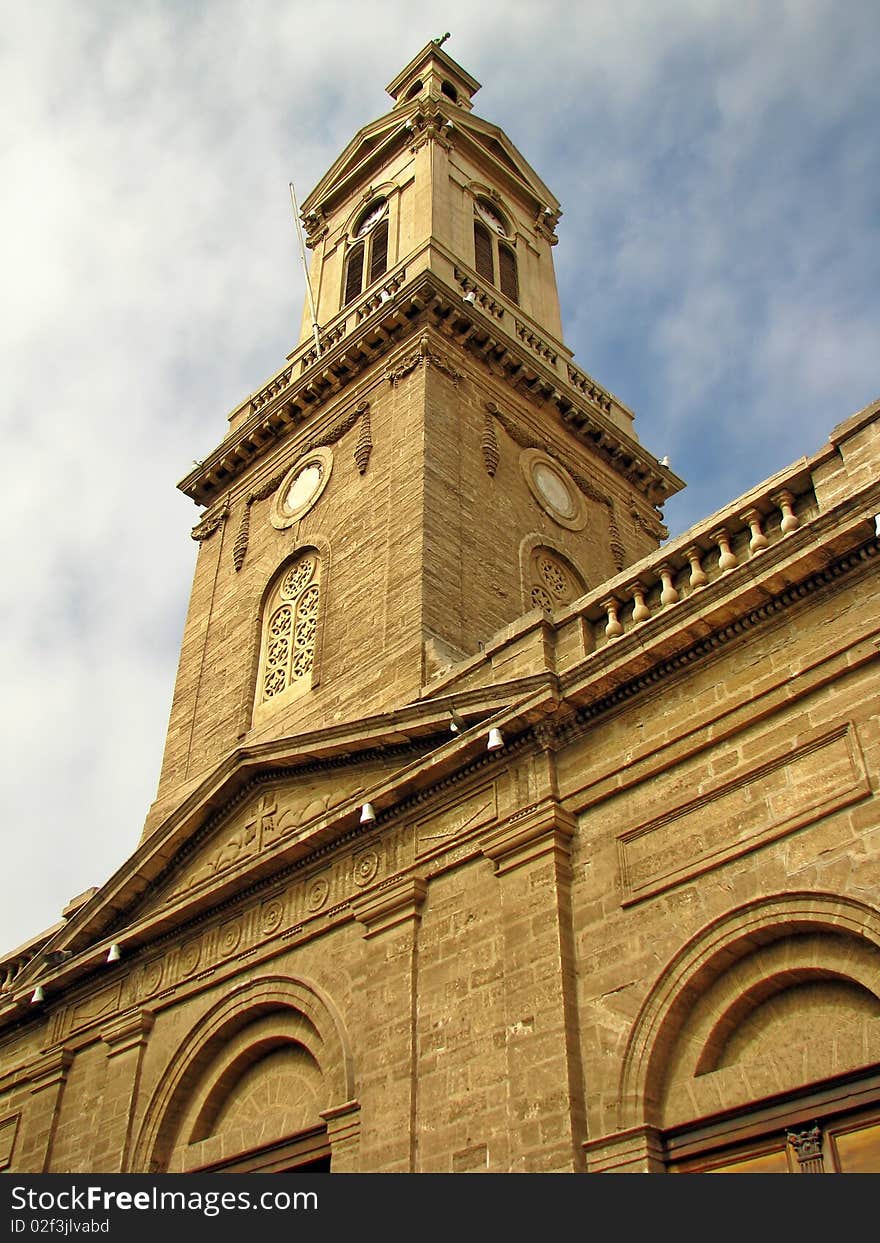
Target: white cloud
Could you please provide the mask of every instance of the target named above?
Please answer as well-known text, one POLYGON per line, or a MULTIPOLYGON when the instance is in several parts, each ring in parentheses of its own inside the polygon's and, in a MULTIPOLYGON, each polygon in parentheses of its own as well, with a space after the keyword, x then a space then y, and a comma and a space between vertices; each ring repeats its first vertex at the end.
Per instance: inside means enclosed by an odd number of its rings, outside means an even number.
POLYGON ((107 877, 136 843, 156 782, 194 553, 187 531, 199 514, 173 485, 225 433, 225 413, 278 366, 298 335, 302 292, 286 186, 293 175, 302 197, 355 132, 387 106, 383 87, 430 36, 453 31, 446 49, 485 84, 475 110, 502 125, 564 202, 557 261, 568 339, 580 363, 637 408, 639 434, 694 485, 668 512, 679 528, 820 442, 831 426, 874 396, 878 331, 875 119, 878 89, 872 64, 880 17, 876 4, 652 2, 429 4, 418 9, 394 0, 363 8, 349 3, 60 3, 5 7, 0 144, 4 157, 2 253, 4 605, 0 656, 7 679, 3 720, 6 882, 0 942, 11 946, 52 921, 70 895, 107 877))

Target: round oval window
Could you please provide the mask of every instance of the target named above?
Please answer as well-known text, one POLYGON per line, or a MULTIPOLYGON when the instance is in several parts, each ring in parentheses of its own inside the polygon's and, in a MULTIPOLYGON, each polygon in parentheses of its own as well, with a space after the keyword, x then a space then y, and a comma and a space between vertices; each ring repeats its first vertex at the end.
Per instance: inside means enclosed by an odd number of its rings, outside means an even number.
POLYGON ((577 511, 577 507, 568 487, 561 477, 553 470, 543 462, 537 462, 533 468, 533 476, 536 486, 547 503, 561 515, 566 518, 573 519, 577 511))
POLYGON ((312 509, 329 483, 333 462, 332 451, 325 446, 313 450, 293 464, 275 493, 269 517, 272 525, 278 530, 290 527, 312 509))
POLYGON ((298 510, 309 503, 315 493, 320 486, 323 475, 323 469, 320 463, 310 463, 297 474, 287 490, 284 499, 284 507, 290 511, 298 510))

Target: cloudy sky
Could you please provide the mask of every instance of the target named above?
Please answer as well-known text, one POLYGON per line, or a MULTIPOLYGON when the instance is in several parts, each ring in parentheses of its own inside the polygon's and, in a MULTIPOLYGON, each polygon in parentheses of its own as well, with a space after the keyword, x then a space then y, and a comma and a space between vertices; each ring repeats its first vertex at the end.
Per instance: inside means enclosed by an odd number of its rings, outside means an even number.
POLYGON ((878 395, 880 162, 878 151, 880 8, 876 0, 544 0, 336 3, 294 0, 3 0, 0 75, 3 421, 3 776, 1 949, 10 948, 55 921, 69 897, 106 880, 135 846, 155 789, 196 547, 188 536, 199 512, 174 484, 221 439, 227 411, 280 366, 296 339, 303 296, 287 189, 291 176, 303 197, 359 127, 388 109, 384 87, 429 38, 452 31, 446 50, 484 84, 474 111, 504 127, 564 204, 556 257, 567 340, 580 364, 637 411, 640 439, 691 483, 665 512, 673 534, 824 441, 830 428, 878 395))

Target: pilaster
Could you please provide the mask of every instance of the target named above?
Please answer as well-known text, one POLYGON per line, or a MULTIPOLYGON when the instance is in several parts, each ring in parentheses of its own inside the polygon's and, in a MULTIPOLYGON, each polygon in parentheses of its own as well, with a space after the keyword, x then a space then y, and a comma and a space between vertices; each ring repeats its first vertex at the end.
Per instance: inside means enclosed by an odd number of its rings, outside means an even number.
POLYGON ((30 1098, 25 1107, 19 1153, 16 1163, 16 1171, 37 1173, 50 1171, 52 1146, 59 1118, 64 1087, 74 1056, 72 1050, 61 1048, 45 1054, 25 1071, 29 1087, 30 1098))
POLYGON ((504 1006, 510 1092, 510 1167, 512 1172, 570 1172, 583 1170, 581 1143, 585 1125, 583 1077, 578 1040, 571 922, 569 849, 576 825, 572 817, 551 797, 517 814, 481 839, 481 850, 492 862, 500 884, 504 941, 504 1006))
POLYGON ((143 1055, 154 1020, 151 1011, 144 1010, 123 1017, 102 1029, 101 1037, 106 1047, 107 1064, 98 1131, 93 1144, 91 1168, 99 1172, 118 1173, 127 1169, 132 1129, 133 1116, 136 1105, 143 1055))
POLYGON ((416 1013, 418 989, 418 930, 427 887, 422 877, 408 877, 353 903, 354 916, 362 925, 367 947, 364 975, 364 1008, 362 1100, 375 1124, 369 1130, 369 1142, 361 1146, 361 1172, 413 1172, 417 1170, 416 1116, 417 1112, 416 1013), (383 1126, 382 1119, 405 1120, 403 1126, 383 1126))

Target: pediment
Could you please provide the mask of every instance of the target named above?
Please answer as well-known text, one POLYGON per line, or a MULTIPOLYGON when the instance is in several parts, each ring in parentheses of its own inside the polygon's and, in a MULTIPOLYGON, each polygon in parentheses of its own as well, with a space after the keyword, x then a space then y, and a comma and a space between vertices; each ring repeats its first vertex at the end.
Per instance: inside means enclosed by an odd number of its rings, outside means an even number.
POLYGON ((352 179, 361 171, 365 171, 370 157, 381 150, 383 159, 389 158, 392 153, 392 140, 399 132, 400 146, 406 141, 407 133, 405 126, 406 117, 397 111, 385 115, 359 130, 330 168, 302 202, 302 214, 311 232, 313 221, 309 219, 313 214, 326 209, 326 205, 336 197, 350 192, 352 179))
MULTIPOLYGON (((65 922, 34 941, 34 953, 15 977, 15 994, 3 1011, 12 1013, 27 1000, 23 991, 38 983, 56 997, 106 965, 111 945, 121 945, 123 962, 135 952, 160 941, 265 884, 271 885, 292 871, 316 865, 338 845, 374 833, 372 823, 360 823, 361 804, 374 800, 380 813, 482 755, 486 741, 476 730, 455 736, 448 731, 449 708, 435 701, 413 703, 393 714, 335 726, 317 733, 260 744, 233 753, 179 804, 106 883, 83 901, 65 922)), ((480 715, 489 715, 506 690, 481 707, 480 715)))
POLYGON ((554 194, 501 128, 470 113, 456 119, 456 127, 470 138, 476 146, 490 155, 493 160, 532 194, 538 207, 550 209, 555 215, 560 213, 560 205, 554 194))
MULTIPOLYGON (((138 848, 128 861, 86 902, 44 947, 56 959, 52 966, 63 978, 89 960, 93 952, 100 958, 112 942, 145 942, 171 931, 251 885, 312 854, 358 826, 359 809, 367 789, 394 777, 414 759, 411 751, 371 750, 351 763, 327 762, 309 763, 285 772, 275 768, 253 774, 245 764, 206 784, 196 796, 138 848)), ((41 951, 21 973, 22 984, 44 973, 46 963, 41 951)))
MULTIPOLYGON (((412 122, 422 115, 416 108, 405 112, 396 109, 361 129, 302 203, 302 214, 311 233, 335 199, 350 194, 358 180, 374 175, 379 164, 390 159, 396 148, 412 141, 412 122)), ((453 106, 436 114, 441 118, 447 117, 461 140, 470 142, 481 152, 490 156, 496 168, 533 196, 537 208, 548 208, 556 215, 561 210, 558 200, 518 149, 498 126, 453 106)))
POLYGON ((205 899, 213 901, 228 890, 230 883, 246 873, 251 883, 254 869, 260 874, 281 865, 291 854, 293 847, 309 842, 313 830, 366 786, 381 775, 374 765, 342 773, 331 771, 277 781, 255 783, 230 811, 221 812, 196 839, 197 846, 184 848, 151 885, 149 895, 127 913, 130 921, 139 921, 161 911, 192 901, 202 905, 205 899))

